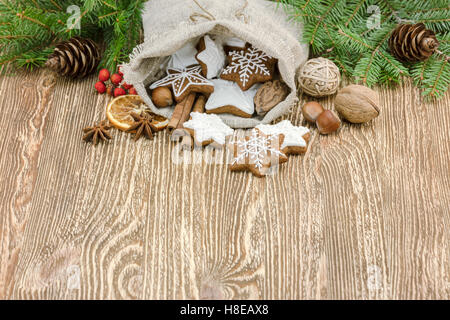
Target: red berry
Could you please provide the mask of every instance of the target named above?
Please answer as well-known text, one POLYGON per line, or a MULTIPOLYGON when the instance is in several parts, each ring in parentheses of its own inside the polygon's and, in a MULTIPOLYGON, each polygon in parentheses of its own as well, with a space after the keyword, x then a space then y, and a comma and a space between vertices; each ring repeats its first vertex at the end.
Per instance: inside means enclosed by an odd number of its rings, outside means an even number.
POLYGON ((121 72, 121 67, 119 67, 118 69, 118 73, 122 78, 124 75, 122 71, 121 72))
POLYGON ((114 91, 114 97, 116 97, 126 95, 126 91, 122 88, 116 88, 114 91))
POLYGON ((114 85, 119 86, 123 79, 119 74, 113 74, 111 77, 111 81, 114 85))
POLYGON ((122 84, 122 87, 126 90, 128 90, 132 88, 133 86, 134 85, 130 85, 125 82, 122 84))
POLYGON ((137 95, 137 92, 135 88, 133 86, 132 88, 130 88, 128 93, 130 94, 128 95, 137 95))
POLYGON ((102 82, 100 81, 95 84, 95 88, 99 94, 102 94, 106 92, 106 85, 102 82))
POLYGON ((101 71, 100 69, 99 75, 99 79, 100 81, 105 82, 109 80, 110 76, 110 74, 108 70, 106 69, 102 69, 101 71))

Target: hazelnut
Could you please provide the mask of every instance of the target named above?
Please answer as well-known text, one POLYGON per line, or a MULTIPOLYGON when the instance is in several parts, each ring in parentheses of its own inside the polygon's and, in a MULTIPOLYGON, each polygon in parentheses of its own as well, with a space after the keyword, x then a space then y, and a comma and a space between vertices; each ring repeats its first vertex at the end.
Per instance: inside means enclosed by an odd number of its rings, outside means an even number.
POLYGON ((320 114, 316 121, 316 124, 320 133, 323 134, 329 134, 336 131, 340 128, 341 122, 339 118, 336 113, 330 110, 327 110, 320 114))
POLYGON ((343 118, 352 123, 362 123, 367 122, 377 117, 380 113, 378 94, 373 90, 364 86, 358 85, 350 85, 340 90, 336 97, 335 104, 336 109, 343 118))
POLYGON ((152 100, 156 107, 161 108, 172 106, 174 102, 173 101, 173 97, 172 93, 170 89, 166 87, 159 87, 155 89, 154 89, 152 93, 152 100))
POLYGON ((319 115, 325 111, 325 110, 322 105, 317 102, 314 101, 310 101, 305 104, 302 109, 302 112, 305 118, 308 122, 315 123, 319 115))

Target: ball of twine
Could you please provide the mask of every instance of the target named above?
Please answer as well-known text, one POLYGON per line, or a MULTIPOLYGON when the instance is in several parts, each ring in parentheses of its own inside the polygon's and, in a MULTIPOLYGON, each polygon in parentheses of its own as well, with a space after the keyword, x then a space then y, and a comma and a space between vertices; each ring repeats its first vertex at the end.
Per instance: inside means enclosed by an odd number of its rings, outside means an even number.
POLYGON ((319 57, 320 58, 309 59, 301 69, 298 79, 300 86, 306 94, 316 97, 321 97, 334 94, 338 89, 340 82, 340 72, 337 66, 330 60, 325 58, 319 57))

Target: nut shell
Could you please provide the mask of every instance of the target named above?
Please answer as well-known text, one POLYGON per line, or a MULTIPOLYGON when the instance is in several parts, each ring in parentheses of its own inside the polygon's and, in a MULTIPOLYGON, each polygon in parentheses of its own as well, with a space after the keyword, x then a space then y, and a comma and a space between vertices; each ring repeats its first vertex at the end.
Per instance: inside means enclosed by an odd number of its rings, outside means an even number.
POLYGON ((325 110, 321 104, 317 102, 313 101, 309 101, 311 102, 308 102, 303 106, 302 111, 304 117, 308 122, 315 123, 319 115, 323 113, 325 110))
POLYGON ((334 112, 330 110, 325 110, 324 112, 320 114, 316 121, 316 124, 318 129, 320 133, 325 135, 328 134, 332 133, 336 131, 340 128, 341 124, 341 122, 337 114, 334 112))
POLYGON ((152 100, 156 107, 161 108, 165 108, 173 105, 174 104, 173 97, 172 93, 170 89, 166 87, 159 87, 155 89, 154 89, 152 93, 152 100))
POLYGON ((277 105, 284 100, 285 100, 289 93, 289 89, 284 83, 279 80, 273 80, 265 83, 257 92, 254 98, 254 102, 256 111, 258 115, 264 116, 266 114, 277 105))
POLYGON ((350 85, 340 90, 335 100, 335 108, 343 118, 352 123, 365 123, 377 117, 380 113, 378 93, 373 90, 364 86, 358 85, 350 85))

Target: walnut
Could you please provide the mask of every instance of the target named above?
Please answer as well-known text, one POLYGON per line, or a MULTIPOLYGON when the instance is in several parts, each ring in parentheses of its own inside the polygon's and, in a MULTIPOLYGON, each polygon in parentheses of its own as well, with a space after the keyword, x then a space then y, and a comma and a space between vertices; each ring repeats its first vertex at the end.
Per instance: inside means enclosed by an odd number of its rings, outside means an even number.
POLYGON ((289 88, 284 83, 279 80, 276 80, 267 82, 259 89, 254 98, 255 107, 258 115, 263 116, 282 101, 285 100, 289 93, 289 88))
POLYGON ((367 122, 377 117, 380 113, 379 103, 380 104, 377 92, 364 86, 358 85, 350 85, 340 90, 335 101, 335 108, 343 118, 352 123, 362 123, 367 122))

